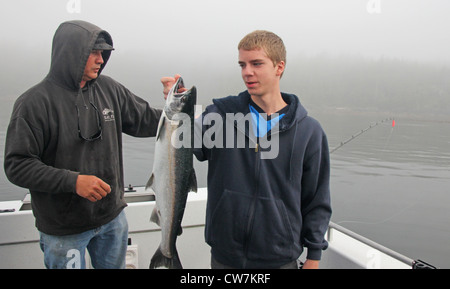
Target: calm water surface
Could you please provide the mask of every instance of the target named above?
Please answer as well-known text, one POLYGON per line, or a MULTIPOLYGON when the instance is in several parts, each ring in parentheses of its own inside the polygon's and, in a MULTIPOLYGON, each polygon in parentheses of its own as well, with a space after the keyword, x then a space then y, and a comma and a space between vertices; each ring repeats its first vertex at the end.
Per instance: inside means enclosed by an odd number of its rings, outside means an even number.
MULTIPOLYGON (((442 268, 450 268, 450 184, 450 122, 419 121, 401 117, 396 119, 396 124, 393 129, 390 122, 374 127, 338 150, 331 155, 332 167, 331 189, 334 212, 333 221, 414 259, 421 259, 442 268)), ((324 118, 324 126, 330 137, 330 147, 336 146, 341 142, 337 139, 343 134, 333 133, 360 125, 371 118, 366 116, 354 116, 339 115, 332 121, 324 118)))
MULTIPOLYGON (((331 154, 332 167, 331 180, 333 215, 332 220, 337 223, 403 254, 414 259, 421 259, 442 268, 450 268, 450 199, 450 123, 434 121, 430 119, 420 120, 404 117, 395 117, 396 123, 395 128, 390 121, 375 126, 331 154)), ((327 112, 310 110, 310 114, 321 122, 328 136, 330 150, 368 126, 386 118, 386 115, 356 113, 351 111, 327 112)), ((124 135, 125 184, 145 185, 152 170, 154 139, 142 139, 134 138, 124 135)), ((27 191, 10 184, 6 179, 2 165, 0 176, 0 201, 22 199, 27 191)), ((3 108, 0 120, 0 160, 2 164, 6 129, 11 111, 13 100, 5 100, 7 109, 3 108)), ((206 165, 195 161, 199 186, 206 186, 206 165)))

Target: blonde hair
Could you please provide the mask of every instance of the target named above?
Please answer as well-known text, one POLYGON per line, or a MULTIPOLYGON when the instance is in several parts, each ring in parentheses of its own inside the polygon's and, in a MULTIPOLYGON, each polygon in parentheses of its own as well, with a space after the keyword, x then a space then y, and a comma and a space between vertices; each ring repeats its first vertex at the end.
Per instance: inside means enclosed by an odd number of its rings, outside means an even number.
POLYGON ((282 61, 286 64, 286 50, 283 42, 281 38, 275 34, 271 32, 263 30, 257 30, 250 33, 243 38, 240 42, 238 46, 238 50, 242 49, 245 50, 250 50, 263 49, 267 55, 269 59, 271 59, 275 66, 282 61))

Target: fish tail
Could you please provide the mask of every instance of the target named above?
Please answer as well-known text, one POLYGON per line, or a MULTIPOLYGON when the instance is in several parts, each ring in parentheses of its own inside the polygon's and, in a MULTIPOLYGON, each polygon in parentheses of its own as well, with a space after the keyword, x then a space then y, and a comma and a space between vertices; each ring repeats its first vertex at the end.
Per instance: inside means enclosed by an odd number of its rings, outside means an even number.
POLYGON ((162 252, 160 248, 158 247, 151 260, 151 262, 149 268, 151 269, 155 269, 161 267, 165 267, 171 269, 183 269, 179 258, 176 249, 174 250, 173 257, 171 258, 166 257, 162 252))

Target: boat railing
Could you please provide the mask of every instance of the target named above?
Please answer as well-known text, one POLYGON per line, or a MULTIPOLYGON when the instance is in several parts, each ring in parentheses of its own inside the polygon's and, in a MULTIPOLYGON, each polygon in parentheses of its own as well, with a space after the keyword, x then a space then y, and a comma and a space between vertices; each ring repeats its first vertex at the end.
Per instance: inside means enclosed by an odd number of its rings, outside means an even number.
POLYGON ((436 267, 421 260, 415 260, 404 255, 400 253, 386 247, 378 243, 360 235, 350 230, 335 223, 330 222, 328 229, 327 235, 327 239, 330 243, 333 238, 333 230, 336 230, 348 236, 381 252, 409 266, 414 269, 436 269, 436 267))

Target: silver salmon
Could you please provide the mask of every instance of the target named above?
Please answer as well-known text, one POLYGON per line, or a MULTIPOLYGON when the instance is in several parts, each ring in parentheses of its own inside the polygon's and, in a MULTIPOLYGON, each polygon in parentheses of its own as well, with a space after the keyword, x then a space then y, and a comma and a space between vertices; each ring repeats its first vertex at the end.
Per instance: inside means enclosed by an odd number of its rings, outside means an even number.
POLYGON ((193 167, 194 111, 196 100, 196 90, 195 86, 183 93, 177 93, 180 87, 184 87, 183 80, 179 78, 168 94, 163 112, 159 122, 156 139, 153 171, 145 189, 151 189, 155 192, 156 204, 150 219, 161 227, 161 243, 151 259, 150 269, 161 267, 173 269, 183 269, 176 248, 176 239, 182 232, 181 224, 186 204, 188 193, 192 191, 197 192, 197 184, 195 172, 193 167))

